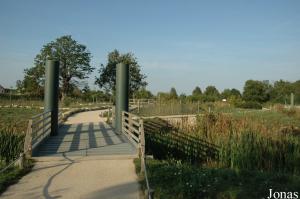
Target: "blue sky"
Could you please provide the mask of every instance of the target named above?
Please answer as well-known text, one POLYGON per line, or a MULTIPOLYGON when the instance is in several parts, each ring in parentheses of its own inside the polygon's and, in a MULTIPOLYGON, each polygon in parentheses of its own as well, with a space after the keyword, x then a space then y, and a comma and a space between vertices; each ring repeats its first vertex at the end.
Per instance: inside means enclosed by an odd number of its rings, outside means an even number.
MULTIPOLYGON (((242 90, 244 83, 247 79, 268 80, 273 81, 281 79, 292 81, 300 79, 300 1, 294 0, 278 1, 274 0, 240 1, 145 1, 140 0, 116 1, 112 0, 102 1, 84 1, 68 0, 60 1, 28 0, 24 1, 0 0, 0 84, 6 87, 14 86, 16 81, 23 78, 23 69, 34 65, 32 61, 43 45, 62 35, 72 35, 75 40, 86 45, 93 56, 91 65, 99 67, 100 63, 105 63, 108 52, 118 48, 122 53, 131 52, 135 54, 149 83, 148 89, 155 93, 159 91, 169 91, 171 87, 175 87, 178 93, 190 94, 196 85, 204 89, 209 85, 214 85, 220 90, 227 88, 237 88, 242 90)), ((96 70, 87 81, 92 85, 97 72, 96 70)))

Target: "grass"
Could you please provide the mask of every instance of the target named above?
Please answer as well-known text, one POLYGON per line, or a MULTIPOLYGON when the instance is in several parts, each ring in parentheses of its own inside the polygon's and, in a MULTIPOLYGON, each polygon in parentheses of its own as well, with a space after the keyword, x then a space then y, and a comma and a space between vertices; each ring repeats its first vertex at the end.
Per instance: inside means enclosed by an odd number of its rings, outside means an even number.
MULTIPOLYGON (((33 165, 33 161, 31 160, 29 160, 28 163, 28 167, 23 169, 20 169, 16 167, 12 167, 7 170, 3 173, 0 173, 0 197, 2 192, 3 193, 6 189, 9 186, 13 184, 17 183, 20 178, 28 173, 31 169, 33 165)), ((1 166, 0 168, 1 170, 1 166)))
MULTIPOLYGON (((252 111, 248 112, 234 111, 230 114, 217 112, 205 113, 198 116, 195 123, 188 123, 182 118, 183 125, 179 124, 170 128, 164 127, 164 123, 155 119, 146 120, 145 124, 146 140, 146 151, 157 159, 147 161, 150 183, 156 191, 156 198, 228 198, 232 199, 239 198, 267 198, 270 187, 275 191, 300 191, 300 186, 300 114, 299 110, 287 109, 269 111, 252 111), (206 149, 202 147, 206 152, 202 153, 201 146, 205 141, 218 147, 218 158, 209 157, 206 149)), ((135 161, 138 168, 139 161, 135 161)))
MULTIPOLYGON (((155 189, 155 198, 172 198, 176 199, 187 198, 195 199, 199 198, 230 199, 238 199, 267 198, 269 191, 269 187, 276 191, 300 191, 300 177, 279 173, 262 172, 247 170, 235 170, 226 168, 198 167, 176 161, 161 161, 152 159, 148 159, 147 162, 148 176, 150 183, 150 187, 155 189)), ((135 159, 136 170, 139 174, 140 163, 140 159, 135 159)), ((145 182, 141 179, 142 186, 145 188, 145 182)))
POLYGON ((0 116, 1 114, 0 121, 0 128, 15 127, 16 129, 16 131, 21 132, 26 130, 29 118, 37 114, 42 112, 43 110, 35 108, 15 108, 11 107, 9 108, 0 108, 0 116))
POLYGON ((186 102, 174 101, 170 101, 168 102, 157 102, 154 104, 150 104, 139 109, 140 110, 136 109, 132 112, 141 116, 157 116, 174 115, 195 114, 203 113, 211 111, 213 112, 232 113, 255 111, 255 110, 244 109, 240 108, 236 108, 233 106, 227 103, 218 102, 212 103, 208 103, 186 102))

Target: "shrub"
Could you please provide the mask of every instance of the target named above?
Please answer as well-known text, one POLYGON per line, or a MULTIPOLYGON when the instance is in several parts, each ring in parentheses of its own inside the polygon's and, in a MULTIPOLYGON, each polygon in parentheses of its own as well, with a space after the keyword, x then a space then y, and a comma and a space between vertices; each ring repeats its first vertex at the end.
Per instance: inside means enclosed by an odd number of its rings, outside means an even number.
POLYGON ((68 107, 68 105, 69 107, 72 101, 72 99, 68 97, 66 97, 63 101, 64 106, 68 107))
POLYGON ((247 102, 243 102, 238 104, 237 105, 238 108, 253 109, 262 109, 262 105, 260 103, 252 101, 245 101, 247 102))

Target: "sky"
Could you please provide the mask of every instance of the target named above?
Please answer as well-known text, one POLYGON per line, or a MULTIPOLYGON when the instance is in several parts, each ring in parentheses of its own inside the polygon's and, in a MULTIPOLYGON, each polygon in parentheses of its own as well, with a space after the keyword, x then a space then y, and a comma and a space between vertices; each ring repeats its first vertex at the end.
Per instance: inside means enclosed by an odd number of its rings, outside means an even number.
MULTIPOLYGON (((99 68, 101 64, 107 63, 107 54, 117 48, 122 53, 132 52, 136 56, 148 83, 147 89, 155 93, 159 91, 169 91, 171 87, 175 87, 178 93, 190 94, 195 87, 199 86, 203 90, 210 85, 214 85, 221 91, 226 88, 236 88, 242 91, 245 81, 249 79, 275 81, 280 79, 295 81, 300 79, 300 0, 283 0, 223 1, 192 1, 126 0, 94 0, 83 1, 75 0, 28 0, 24 1, 6 0, 0 0, 0 85, 7 87, 14 87, 17 80, 23 78, 23 69, 33 66, 34 57, 39 53, 43 45, 63 35, 72 35, 73 39, 86 46, 92 55, 91 66, 99 68)), ((97 68, 87 80, 92 89, 97 87, 93 85, 95 77, 99 75, 97 68)))

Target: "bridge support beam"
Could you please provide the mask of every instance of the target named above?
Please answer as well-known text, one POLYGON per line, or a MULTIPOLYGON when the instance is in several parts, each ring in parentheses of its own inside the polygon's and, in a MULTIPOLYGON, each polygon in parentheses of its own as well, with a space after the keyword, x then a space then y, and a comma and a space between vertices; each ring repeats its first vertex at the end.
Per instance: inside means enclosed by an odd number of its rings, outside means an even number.
POLYGON ((45 83, 44 104, 44 111, 51 111, 51 131, 50 136, 54 136, 58 134, 58 100, 59 90, 58 92, 59 86, 59 61, 52 60, 48 60, 46 61, 45 72, 45 83))
POLYGON ((128 113, 128 105, 129 99, 128 101, 129 87, 129 65, 122 63, 120 63, 116 65, 116 99, 115 118, 115 123, 116 133, 122 133, 122 111, 127 111, 128 113))

